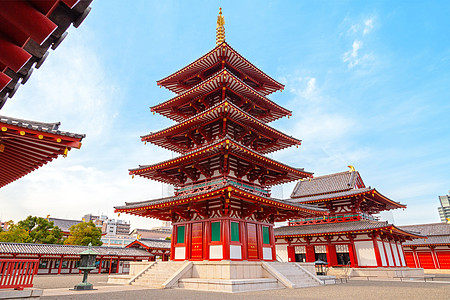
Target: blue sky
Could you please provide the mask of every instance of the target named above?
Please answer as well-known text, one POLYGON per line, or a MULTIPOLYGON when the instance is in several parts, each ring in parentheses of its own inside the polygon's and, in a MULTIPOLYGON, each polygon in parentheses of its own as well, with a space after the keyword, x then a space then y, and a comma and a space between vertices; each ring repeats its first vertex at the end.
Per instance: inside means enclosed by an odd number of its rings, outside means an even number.
MULTIPOLYGON (((149 107, 172 97, 172 92, 157 87, 156 82, 203 55, 215 46, 215 24, 219 6, 223 7, 227 42, 267 74, 286 85, 285 91, 270 95, 271 99, 293 111, 293 117, 276 121, 271 125, 303 140, 302 146, 273 153, 273 158, 321 175, 348 170, 346 165, 354 165, 360 172, 365 182, 393 200, 407 204, 408 208, 383 215, 398 224, 438 222, 438 196, 447 194, 450 187, 450 30, 450 4, 445 1, 159 1, 140 0, 131 1, 93 0, 91 13, 80 28, 70 30, 67 38, 56 51, 52 52, 45 63, 2 109, 0 114, 43 121, 61 121, 63 130, 87 134, 81 149, 71 151, 66 159, 60 158, 0 190, 0 220, 19 220, 32 215, 79 219, 86 213, 103 213, 115 218, 112 206, 166 196, 171 189, 155 182, 128 175, 128 169, 170 158, 173 154, 158 147, 140 142, 139 136, 171 125, 173 121, 150 113, 149 107)), ((120 215, 122 219, 131 220, 133 227, 150 227, 158 225, 157 221, 120 215)), ((274 196, 287 198, 293 187, 293 183, 274 188, 274 196)))

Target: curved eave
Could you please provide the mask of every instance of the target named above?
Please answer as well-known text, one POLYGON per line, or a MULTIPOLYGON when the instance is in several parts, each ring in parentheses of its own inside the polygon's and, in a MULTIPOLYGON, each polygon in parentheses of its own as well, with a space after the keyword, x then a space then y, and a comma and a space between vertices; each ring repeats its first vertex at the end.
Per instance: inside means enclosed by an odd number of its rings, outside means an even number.
POLYGON ((256 99, 262 104, 261 106, 271 111, 272 116, 262 117, 261 120, 265 122, 270 122, 285 116, 291 116, 292 112, 282 107, 261 94, 238 78, 226 69, 224 69, 212 75, 207 79, 201 82, 190 89, 173 98, 152 107, 151 108, 151 112, 156 112, 173 120, 179 122, 189 118, 173 114, 170 107, 176 106, 187 103, 194 98, 223 87, 224 83, 226 88, 232 90, 237 94, 246 97, 256 99))
POLYGON ((270 84, 271 88, 262 88, 259 92, 265 95, 270 94, 278 90, 284 90, 284 85, 275 80, 263 72, 261 70, 251 63, 225 42, 222 43, 198 59, 183 68, 161 80, 157 81, 157 85, 163 86, 176 93, 182 93, 185 89, 179 85, 179 81, 184 78, 194 76, 204 70, 220 62, 221 57, 227 57, 230 64, 231 65, 254 78, 258 77, 262 82, 266 81, 270 84))
MULTIPOLYGON (((164 161, 157 164, 142 166, 138 168, 129 170, 129 175, 137 175, 146 177, 145 172, 160 169, 166 167, 171 167, 194 160, 203 154, 209 151, 216 151, 224 149, 228 150, 232 147, 250 158, 256 158, 260 163, 265 165, 270 164, 273 169, 286 171, 295 174, 301 178, 312 177, 312 173, 301 171, 269 158, 265 157, 250 149, 237 143, 231 139, 227 137, 213 144, 211 144, 205 147, 176 158, 164 161)), ((299 178, 292 178, 289 182, 299 178)))
MULTIPOLYGON (((128 205, 115 207, 115 213, 132 213, 136 211, 147 210, 169 210, 172 206, 185 204, 193 202, 205 201, 229 191, 238 197, 243 197, 248 200, 287 210, 300 211, 316 215, 328 215, 328 211, 321 209, 316 209, 306 208, 301 205, 295 205, 287 203, 284 201, 277 200, 273 198, 267 198, 250 193, 233 186, 226 186, 213 191, 201 193, 193 195, 186 195, 179 198, 181 199, 176 198, 160 203, 146 205, 145 202, 137 202, 138 207, 127 208, 128 205)), ((133 205, 131 202, 129 205, 133 205)))
POLYGON ((67 155, 69 151, 73 148, 79 149, 84 135, 75 134, 53 130, 45 130, 31 129, 32 126, 20 126, 0 121, 0 188, 24 176, 46 164, 61 155, 67 155))
MULTIPOLYGON (((394 207, 390 208, 390 209, 399 208, 406 208, 406 205, 396 202, 386 197, 380 193, 375 189, 371 189, 371 190, 359 193, 354 193, 354 194, 335 197, 321 198, 321 199, 306 201, 301 201, 301 203, 309 204, 313 204, 317 203, 343 199, 359 196, 372 196, 372 197, 377 199, 376 202, 379 202, 389 204, 394 207)), ((297 199, 302 199, 300 198, 294 198, 297 199)))
MULTIPOLYGON (((370 233, 376 231, 383 231, 391 233, 391 234, 395 232, 396 234, 401 235, 410 239, 419 238, 423 238, 423 236, 419 235, 409 232, 404 231, 392 225, 387 226, 368 229, 353 230, 333 231, 321 233, 296 234, 287 234, 275 235, 276 238, 302 237, 307 236, 322 236, 337 235, 357 233, 370 233)), ((307 224, 303 226, 308 226, 307 224)), ((295 225, 291 227, 296 227, 295 225)), ((297 226, 301 227, 302 225, 297 226)))
POLYGON ((170 135, 170 134, 183 132, 195 126, 199 126, 222 117, 224 113, 228 114, 227 118, 233 121, 244 123, 262 133, 268 136, 270 135, 282 140, 283 140, 284 145, 277 144, 262 151, 257 151, 263 153, 268 153, 286 148, 295 145, 301 145, 301 140, 291 137, 272 127, 267 125, 245 112, 235 105, 227 101, 223 101, 207 110, 184 121, 182 123, 176 124, 170 127, 147 135, 141 136, 141 141, 150 142, 167 149, 173 151, 180 153, 186 153, 187 151, 176 146, 172 145, 163 138, 170 135))

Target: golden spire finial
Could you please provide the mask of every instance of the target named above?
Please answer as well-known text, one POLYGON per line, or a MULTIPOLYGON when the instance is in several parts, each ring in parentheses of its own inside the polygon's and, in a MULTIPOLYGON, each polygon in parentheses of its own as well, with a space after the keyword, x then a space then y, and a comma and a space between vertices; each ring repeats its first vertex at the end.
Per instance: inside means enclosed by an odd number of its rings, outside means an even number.
POLYGON ((219 14, 217 18, 216 35, 216 47, 225 41, 225 29, 224 27, 225 23, 224 16, 222 16, 222 11, 220 7, 219 12, 219 14))

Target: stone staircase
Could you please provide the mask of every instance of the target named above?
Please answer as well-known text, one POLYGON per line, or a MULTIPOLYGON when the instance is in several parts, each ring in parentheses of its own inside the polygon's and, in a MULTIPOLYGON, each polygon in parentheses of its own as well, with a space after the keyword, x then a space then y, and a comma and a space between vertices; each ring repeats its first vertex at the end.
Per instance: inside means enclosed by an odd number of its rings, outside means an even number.
POLYGON ((304 269, 303 269, 294 263, 284 262, 269 262, 271 263, 266 263, 284 276, 292 283, 294 288, 299 288, 317 286, 321 285, 321 281, 315 275, 310 273, 304 269))
POLYGON ((173 274, 183 266, 184 262, 177 262, 169 261, 167 262, 158 262, 154 264, 147 270, 132 282, 131 281, 131 285, 144 286, 150 288, 163 288, 162 284, 168 280, 173 274))

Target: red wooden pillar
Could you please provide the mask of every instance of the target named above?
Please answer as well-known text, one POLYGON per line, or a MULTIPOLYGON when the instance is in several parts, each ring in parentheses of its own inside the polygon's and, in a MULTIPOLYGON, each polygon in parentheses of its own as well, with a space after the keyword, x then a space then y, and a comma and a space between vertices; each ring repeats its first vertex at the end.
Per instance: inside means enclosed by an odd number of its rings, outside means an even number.
POLYGON ((350 261, 350 266, 353 267, 358 267, 357 257, 355 253, 355 249, 354 247, 353 240, 351 240, 350 244, 348 244, 349 253, 350 261))
POLYGON ((257 233, 257 237, 258 253, 258 258, 259 260, 263 260, 263 240, 262 225, 260 224, 256 224, 257 233))
MULTIPOLYGON (((402 257, 398 246, 397 241, 394 240, 394 244, 398 255, 399 260, 399 264, 402 268, 403 266, 402 257)), ((406 262, 405 263, 406 265, 406 262)))
POLYGON ((119 273, 120 261, 120 257, 118 257, 117 262, 116 272, 114 273, 119 273))
POLYGON ((290 245, 287 246, 288 260, 289 262, 293 262, 297 261, 295 259, 295 247, 290 245))
POLYGON ((306 248, 306 262, 315 262, 315 255, 314 246, 312 245, 307 245, 306 248))
POLYGON ((380 252, 377 241, 377 236, 379 236, 375 233, 373 233, 372 237, 374 249, 376 259, 378 268, 379 267, 382 267, 382 262, 380 252))
POLYGON ((277 260, 277 257, 275 243, 275 238, 273 230, 273 226, 269 226, 269 237, 271 245, 272 251, 272 260, 275 261, 277 260))
POLYGON ((328 241, 327 248, 327 254, 328 266, 333 266, 337 265, 337 257, 335 245, 331 244, 331 241, 328 241))
POLYGON ((102 257, 100 257, 99 264, 99 268, 98 273, 101 274, 102 268, 102 257))
POLYGON ((433 246, 428 247, 430 248, 435 269, 440 269, 440 266, 437 255, 436 254, 434 249, 435 247, 433 246))
POLYGON ((110 258, 109 265, 109 274, 111 274, 112 266, 112 258, 110 258))
POLYGON ((187 260, 189 259, 191 254, 192 232, 192 224, 190 223, 188 223, 186 224, 185 225, 186 230, 185 235, 185 260, 187 260))
POLYGON ((394 250, 393 250, 391 241, 389 239, 389 246, 391 250, 392 258, 393 258, 394 266, 398 266, 398 264, 395 259, 394 250))
POLYGON ((248 242, 247 227, 245 222, 239 222, 240 226, 240 230, 242 247, 242 258, 243 260, 247 260, 248 258, 248 242))
POLYGON ((62 264, 63 260, 63 256, 62 255, 59 262, 58 273, 56 274, 61 274, 62 264))
POLYGON ((420 268, 421 266, 420 262, 418 258, 418 256, 414 247, 412 247, 414 262, 415 260, 415 266, 416 268, 420 268))
POLYGON ((230 221, 229 219, 225 219, 223 220, 222 221, 222 234, 221 238, 223 247, 223 259, 226 260, 230 260, 230 243, 231 239, 230 234, 230 225, 231 227, 230 221))
POLYGON ((203 222, 203 256, 204 260, 209 260, 209 245, 210 227, 210 221, 207 221, 203 222))
POLYGON ((175 256, 175 246, 176 234, 177 226, 173 226, 172 230, 171 243, 170 260, 174 260, 175 256))

